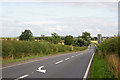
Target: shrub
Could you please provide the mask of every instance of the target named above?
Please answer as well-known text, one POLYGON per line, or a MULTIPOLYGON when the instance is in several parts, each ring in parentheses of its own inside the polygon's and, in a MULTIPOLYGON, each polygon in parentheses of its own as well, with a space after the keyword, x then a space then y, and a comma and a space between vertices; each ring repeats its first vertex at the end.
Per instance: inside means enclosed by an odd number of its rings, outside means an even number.
MULTIPOLYGON (((107 39, 103 41, 100 45, 100 50, 105 53, 107 52, 107 54, 114 53, 118 53, 119 56, 120 54, 118 51, 119 50, 120 50, 120 48, 118 45, 118 37, 113 37, 108 39, 107 39), (117 48, 119 47, 119 49, 117 48)), ((120 44, 120 43, 119 42, 119 44, 120 44)))

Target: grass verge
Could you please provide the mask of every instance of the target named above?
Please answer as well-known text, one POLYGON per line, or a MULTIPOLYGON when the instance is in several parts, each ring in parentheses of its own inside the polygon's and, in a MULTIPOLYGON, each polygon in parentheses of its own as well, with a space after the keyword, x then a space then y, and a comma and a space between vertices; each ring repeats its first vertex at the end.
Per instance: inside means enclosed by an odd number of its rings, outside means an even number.
POLYGON ((105 59, 100 56, 96 53, 94 57, 93 62, 91 66, 89 74, 89 78, 115 78, 115 73, 114 72, 110 72, 112 71, 108 69, 111 69, 108 67, 112 67, 107 64, 105 59))

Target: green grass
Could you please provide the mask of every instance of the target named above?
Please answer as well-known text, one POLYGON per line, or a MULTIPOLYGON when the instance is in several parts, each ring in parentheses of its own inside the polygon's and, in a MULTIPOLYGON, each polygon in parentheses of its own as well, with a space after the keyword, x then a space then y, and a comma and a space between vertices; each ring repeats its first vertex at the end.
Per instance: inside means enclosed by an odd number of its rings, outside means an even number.
POLYGON ((115 77, 113 71, 112 73, 109 69, 109 67, 106 62, 105 59, 99 56, 98 56, 97 52, 94 57, 93 62, 91 66, 89 74, 89 78, 114 78, 115 77))

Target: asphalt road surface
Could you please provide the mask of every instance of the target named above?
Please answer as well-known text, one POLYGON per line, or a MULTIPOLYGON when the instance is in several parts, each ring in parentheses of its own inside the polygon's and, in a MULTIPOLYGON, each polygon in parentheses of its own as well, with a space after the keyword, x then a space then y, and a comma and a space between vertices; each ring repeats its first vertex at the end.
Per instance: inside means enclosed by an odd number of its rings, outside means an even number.
POLYGON ((47 58, 40 60, 28 63, 23 64, 10 67, 6 68, 3 68, 2 71, 2 78, 6 78, 18 80, 30 78, 34 79, 35 78, 39 79, 42 78, 83 78, 83 76, 84 76, 90 60, 92 56, 92 55, 94 52, 94 47, 91 43, 91 47, 88 47, 90 48, 84 51, 71 53, 64 54, 59 56, 55 56, 53 57, 47 58))

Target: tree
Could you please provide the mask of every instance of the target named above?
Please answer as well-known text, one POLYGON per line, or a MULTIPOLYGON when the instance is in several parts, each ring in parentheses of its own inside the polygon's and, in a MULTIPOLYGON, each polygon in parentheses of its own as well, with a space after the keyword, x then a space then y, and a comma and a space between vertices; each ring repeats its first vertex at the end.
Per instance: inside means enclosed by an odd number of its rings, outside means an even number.
POLYGON ((51 34, 53 38, 53 43, 55 44, 59 44, 57 43, 61 42, 61 38, 60 37, 57 33, 53 33, 51 34))
POLYGON ((44 40, 45 39, 45 35, 41 34, 41 39, 44 40))
POLYGON ((74 45, 77 46, 81 46, 79 47, 84 46, 84 40, 82 38, 78 38, 74 40, 74 45))
POLYGON ((83 32, 82 34, 82 38, 87 41, 89 41, 89 37, 90 39, 91 37, 90 33, 86 32, 83 32))
POLYGON ((33 35, 31 31, 26 29, 24 32, 23 31, 19 38, 21 40, 31 41, 34 40, 33 35))
POLYGON ((91 40, 95 40, 95 38, 93 37, 91 37, 91 40))
POLYGON ((65 44, 68 45, 72 45, 73 43, 73 36, 69 35, 65 37, 65 44))

